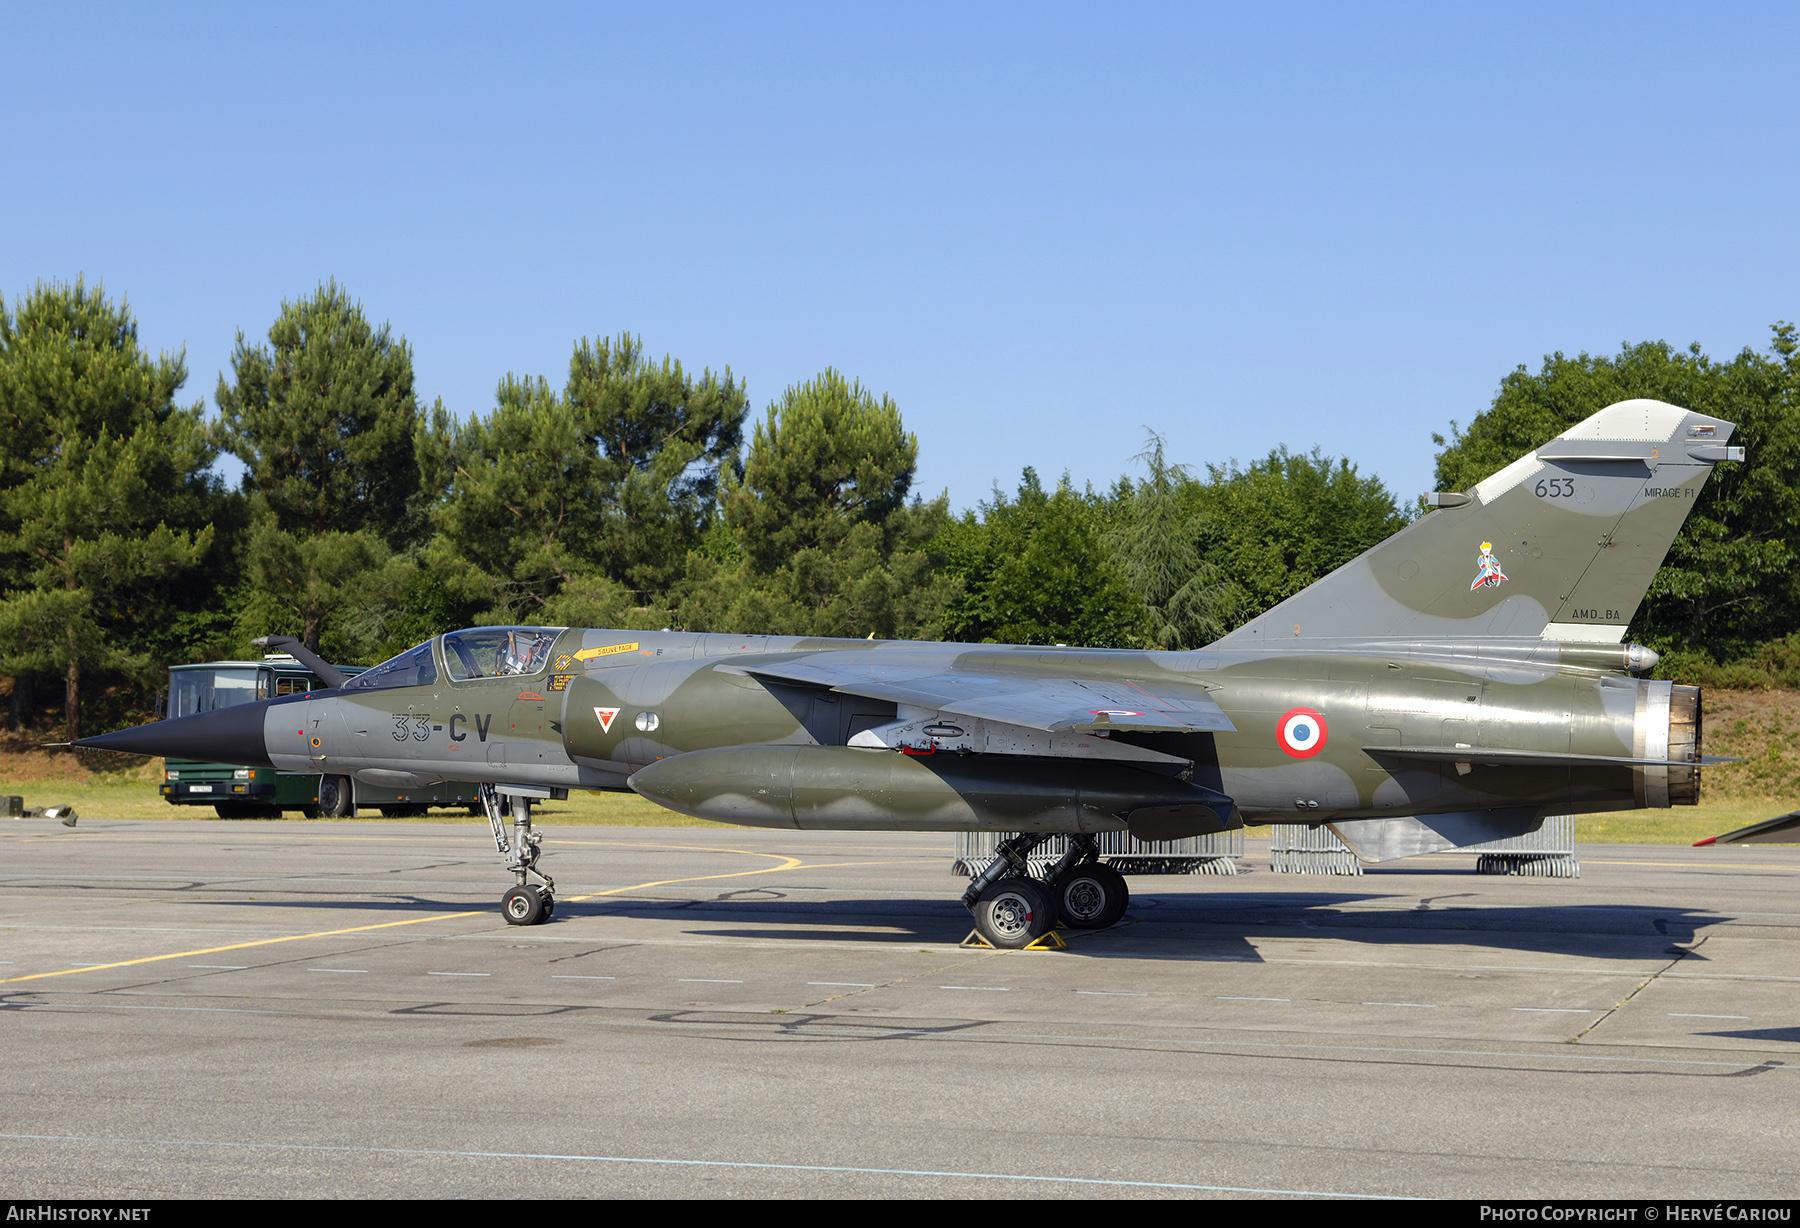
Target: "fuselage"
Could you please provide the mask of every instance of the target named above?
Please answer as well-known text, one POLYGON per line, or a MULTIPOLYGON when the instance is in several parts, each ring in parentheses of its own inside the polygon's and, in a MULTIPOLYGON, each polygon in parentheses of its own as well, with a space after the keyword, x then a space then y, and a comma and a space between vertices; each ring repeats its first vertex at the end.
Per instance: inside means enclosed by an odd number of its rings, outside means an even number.
MULTIPOLYGON (((980 799, 950 811, 907 793, 908 774, 928 770, 962 796, 990 777, 1010 796, 1040 777, 1066 793, 1082 772, 1110 773, 1107 796, 1132 779, 1150 782, 1145 806, 1185 804, 1166 792, 1182 781, 1232 801, 1242 822, 1309 822, 1527 807, 1557 814, 1691 803, 1699 769, 1657 765, 1661 760, 1698 760, 1698 693, 1625 675, 1630 648, 1519 641, 1326 643, 1310 650, 1157 652, 549 628, 523 629, 541 637, 535 658, 508 673, 458 660, 459 636, 497 636, 507 629, 477 629, 435 638, 340 689, 246 705, 207 716, 241 721, 240 758, 257 722, 267 761, 283 769, 335 773, 391 788, 458 779, 565 789, 627 789, 634 773, 695 752, 742 748, 730 763, 716 754, 687 761, 711 766, 683 787, 704 793, 712 770, 755 775, 775 763, 790 791, 894 791, 883 827, 1029 824, 1030 806, 984 818, 980 799), (752 676, 756 662, 851 649, 909 663, 1149 688, 1172 682, 1203 689, 1235 728, 1216 732, 1052 732, 944 716, 927 708, 752 676), (816 748, 799 759, 778 748, 816 748), (878 762, 898 749, 910 762, 878 762)), ((1124 824, 1097 801, 1082 818, 1046 818, 1047 829, 1089 830, 1124 824)), ((104 737, 155 741, 156 724, 104 737)), ((782 822, 745 811, 734 822, 782 822)))

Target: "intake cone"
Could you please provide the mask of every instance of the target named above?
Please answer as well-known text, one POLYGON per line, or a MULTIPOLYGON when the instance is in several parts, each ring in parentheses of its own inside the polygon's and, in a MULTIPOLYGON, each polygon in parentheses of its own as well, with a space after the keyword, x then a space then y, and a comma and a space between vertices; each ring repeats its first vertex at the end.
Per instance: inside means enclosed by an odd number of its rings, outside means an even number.
POLYGON ((266 750, 263 728, 267 701, 232 706, 76 740, 75 746, 155 756, 172 757, 255 767, 273 767, 266 750))

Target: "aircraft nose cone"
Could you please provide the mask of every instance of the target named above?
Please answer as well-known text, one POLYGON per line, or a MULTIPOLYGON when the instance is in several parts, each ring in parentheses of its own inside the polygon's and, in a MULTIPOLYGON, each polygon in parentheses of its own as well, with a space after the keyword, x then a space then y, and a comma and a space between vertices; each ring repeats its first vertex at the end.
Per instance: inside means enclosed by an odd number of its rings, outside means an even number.
POLYGON ((77 740, 74 745, 146 755, 172 757, 256 767, 274 767, 267 754, 263 731, 266 702, 253 702, 184 717, 174 718, 77 740))

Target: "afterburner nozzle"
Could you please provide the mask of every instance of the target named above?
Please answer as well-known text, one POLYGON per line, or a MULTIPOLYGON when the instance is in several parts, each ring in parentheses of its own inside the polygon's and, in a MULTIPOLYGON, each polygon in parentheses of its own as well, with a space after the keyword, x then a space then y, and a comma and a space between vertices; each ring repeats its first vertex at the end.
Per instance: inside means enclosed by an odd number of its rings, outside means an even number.
POLYGON ((272 767, 264 739, 264 717, 268 702, 264 700, 166 720, 77 740, 72 745, 151 756, 164 756, 255 767, 272 767))

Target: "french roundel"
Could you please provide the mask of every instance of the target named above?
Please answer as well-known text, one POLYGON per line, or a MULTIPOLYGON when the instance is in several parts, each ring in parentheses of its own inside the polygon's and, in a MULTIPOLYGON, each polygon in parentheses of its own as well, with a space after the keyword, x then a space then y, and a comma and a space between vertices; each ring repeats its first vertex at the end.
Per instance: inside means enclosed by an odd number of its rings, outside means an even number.
POLYGON ((1314 709, 1298 706, 1282 715, 1278 727, 1278 738, 1284 751, 1295 758, 1309 758, 1320 752, 1326 744, 1328 731, 1324 717, 1314 709))

